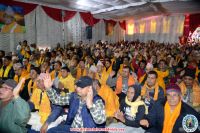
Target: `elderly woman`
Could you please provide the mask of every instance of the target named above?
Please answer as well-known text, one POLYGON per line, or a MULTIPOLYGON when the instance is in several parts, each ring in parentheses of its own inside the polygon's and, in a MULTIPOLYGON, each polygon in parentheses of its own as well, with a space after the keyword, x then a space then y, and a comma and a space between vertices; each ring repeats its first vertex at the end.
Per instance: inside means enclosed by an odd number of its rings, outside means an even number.
POLYGON ((143 133, 144 131, 140 126, 139 122, 144 116, 147 112, 145 105, 145 104, 141 99, 140 95, 140 91, 141 89, 139 85, 133 85, 128 88, 127 93, 125 99, 122 100, 120 104, 120 110, 118 110, 115 114, 115 118, 119 120, 121 122, 115 123, 113 123, 109 125, 109 128, 124 128, 124 132, 127 133, 143 133))

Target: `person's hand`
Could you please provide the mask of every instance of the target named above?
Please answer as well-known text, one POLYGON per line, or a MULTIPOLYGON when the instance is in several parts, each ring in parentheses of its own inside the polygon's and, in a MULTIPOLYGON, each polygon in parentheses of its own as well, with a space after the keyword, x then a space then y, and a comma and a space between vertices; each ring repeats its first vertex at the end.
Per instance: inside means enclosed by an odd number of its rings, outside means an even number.
POLYGON ((13 92, 14 98, 18 98, 19 96, 19 94, 22 84, 24 84, 25 80, 25 78, 22 78, 16 87, 14 88, 13 92))
POLYGON ((117 110, 114 114, 114 117, 118 119, 119 117, 119 112, 121 111, 117 110))
POLYGON ((110 75, 108 76, 113 77, 114 76, 116 72, 115 71, 111 71, 110 75))
POLYGON ((87 108, 90 109, 92 107, 93 103, 93 93, 92 86, 90 86, 87 94, 86 101, 87 108))
POLYGON ((142 119, 141 121, 140 119, 140 125, 147 127, 149 127, 149 123, 146 119, 142 119))
POLYGON ((42 75, 40 75, 44 83, 44 85, 46 89, 51 88, 52 84, 53 86, 53 80, 52 82, 50 74, 48 74, 42 73, 42 75))
POLYGON ((135 74, 133 71, 132 76, 137 84, 138 81, 138 78, 136 74, 136 72, 135 74))
POLYGON ((149 92, 146 92, 145 98, 149 101, 150 101, 150 97, 149 92))
POLYGON ((135 49, 134 56, 135 57, 138 55, 138 51, 136 50, 135 49))
POLYGON ((40 131, 40 133, 46 133, 48 126, 48 124, 46 123, 44 123, 41 128, 40 131))
POLYGON ((114 114, 115 118, 119 120, 124 123, 125 121, 124 115, 122 111, 118 110, 115 114, 115 116, 114 114))
POLYGON ((123 122, 125 122, 125 120, 124 115, 122 111, 120 111, 119 114, 119 120, 123 122))
POLYGON ((58 84, 58 88, 62 90, 64 87, 64 86, 60 81, 58 84))

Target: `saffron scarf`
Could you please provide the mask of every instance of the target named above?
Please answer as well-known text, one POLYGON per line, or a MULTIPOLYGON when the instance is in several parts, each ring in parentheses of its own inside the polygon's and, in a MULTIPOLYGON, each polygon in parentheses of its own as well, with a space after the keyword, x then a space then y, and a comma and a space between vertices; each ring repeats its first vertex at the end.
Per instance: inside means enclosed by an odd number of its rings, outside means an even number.
POLYGON ((82 76, 86 76, 87 74, 87 72, 85 68, 83 70, 79 67, 77 67, 77 72, 76 79, 78 79, 82 76))
POLYGON ((119 110, 119 99, 118 97, 109 86, 105 85, 102 85, 100 89, 98 90, 98 94, 105 102, 105 106, 106 116, 109 117, 114 117, 114 113, 118 110, 119 110))
POLYGON ((33 81, 31 79, 28 84, 28 91, 30 97, 36 88, 37 90, 36 82, 33 83, 33 81))
POLYGON ((144 102, 142 101, 140 96, 135 100, 137 101, 132 102, 128 101, 128 99, 126 95, 125 102, 126 104, 130 106, 131 106, 131 116, 136 116, 137 111, 138 113, 138 108, 140 105, 144 105, 145 107, 145 114, 148 114, 148 110, 144 102))
POLYGON ((41 90, 37 88, 38 89, 35 89, 31 97, 30 101, 34 104, 35 108, 35 109, 39 109, 39 114, 41 118, 40 120, 42 124, 46 121, 51 112, 51 108, 49 99, 46 92, 42 92, 41 90))
POLYGON ((109 76, 110 75, 106 72, 104 70, 101 74, 101 77, 97 72, 96 76, 96 80, 97 78, 101 84, 102 85, 106 85, 106 82, 109 76))
POLYGON ((21 76, 19 76, 15 74, 14 79, 18 84, 19 82, 22 78, 28 79, 27 78, 29 77, 29 73, 25 70, 22 70, 21 76))
POLYGON ((39 65, 43 64, 44 60, 45 62, 45 57, 41 58, 43 57, 40 57, 38 63, 39 65))
POLYGON ((31 68, 31 64, 28 64, 26 68, 27 72, 30 73, 31 68))
POLYGON ((180 114, 182 102, 180 101, 179 103, 172 113, 171 112, 169 103, 167 101, 164 107, 164 123, 162 133, 172 133, 173 128, 175 123, 177 119, 180 114))
MULTIPOLYGON (((53 80, 57 77, 55 77, 56 71, 54 70, 50 73, 51 79, 52 80, 53 80)), ((62 77, 61 76, 61 72, 59 70, 58 74, 58 78, 62 77)))
MULTIPOLYGON (((119 76, 117 80, 115 93, 118 94, 120 94, 122 91, 122 86, 123 82, 122 84, 123 81, 122 76, 119 76)), ((135 81, 133 77, 129 75, 128 82, 128 86, 136 84, 135 83, 135 81)))
POLYGON ((153 98, 155 102, 158 98, 159 88, 158 82, 156 82, 155 86, 154 86, 150 88, 147 84, 147 82, 145 82, 144 86, 142 88, 141 92, 141 96, 145 96, 147 92, 147 88, 148 90, 152 90, 155 89, 154 93, 154 97, 153 98))
MULTIPOLYGON (((196 82, 198 81, 194 81, 192 89, 193 89, 192 96, 193 94, 192 101, 193 103, 191 104, 195 107, 200 105, 200 88, 198 83, 196 82)), ((179 84, 179 86, 181 89, 181 91, 183 96, 186 94, 187 90, 187 89, 183 81, 179 84)))
POLYGON ((159 77, 160 77, 164 78, 168 76, 169 74, 169 70, 164 71, 164 72, 159 70, 156 68, 157 69, 153 69, 157 72, 158 76, 159 77))
POLYGON ((70 74, 68 74, 68 76, 64 78, 62 76, 59 78, 59 82, 61 82, 64 86, 64 88, 68 89, 70 93, 71 92, 74 92, 75 91, 74 82, 75 82, 75 78, 70 74))

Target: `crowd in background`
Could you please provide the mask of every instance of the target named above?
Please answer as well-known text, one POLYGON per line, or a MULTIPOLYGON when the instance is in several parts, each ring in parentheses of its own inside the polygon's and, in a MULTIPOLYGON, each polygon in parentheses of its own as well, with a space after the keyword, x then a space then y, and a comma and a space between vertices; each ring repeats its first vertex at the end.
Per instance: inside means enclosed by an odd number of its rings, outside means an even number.
MULTIPOLYGON (((80 43, 76 45, 70 43, 63 47, 58 43, 55 48, 39 49, 36 44, 29 44, 26 40, 18 44, 15 52, 6 53, 0 49, 0 76, 2 88, 8 85, 21 83, 20 87, 16 85, 11 87, 16 96, 16 89, 21 103, 25 102, 29 105, 29 109, 24 109, 26 118, 22 123, 12 129, 18 128, 24 124, 22 132, 52 132, 60 131, 69 132, 71 128, 82 128, 111 127, 124 128, 125 132, 138 133, 147 131, 154 133, 160 133, 181 132, 188 129, 182 126, 186 115, 194 116, 193 122, 190 122, 188 128, 194 128, 194 132, 199 132, 200 128, 199 124, 200 116, 200 44, 188 45, 172 44, 149 41, 146 43, 135 41, 130 42, 126 41, 111 43, 98 41, 96 44, 92 45, 80 43), (198 121, 196 127, 194 119, 198 121), (59 124, 52 126, 57 121, 59 124)), ((13 99, 3 101, 3 92, 0 91, 0 109, 5 111, 0 111, 0 117, 2 117, 6 111, 5 109, 13 99)), ((0 130, 10 132, 15 132, 9 129, 0 121, 0 130)), ((3 123, 13 123, 12 120, 5 117, 3 123)), ((6 109, 11 115, 13 110, 19 109, 10 107, 6 109)))

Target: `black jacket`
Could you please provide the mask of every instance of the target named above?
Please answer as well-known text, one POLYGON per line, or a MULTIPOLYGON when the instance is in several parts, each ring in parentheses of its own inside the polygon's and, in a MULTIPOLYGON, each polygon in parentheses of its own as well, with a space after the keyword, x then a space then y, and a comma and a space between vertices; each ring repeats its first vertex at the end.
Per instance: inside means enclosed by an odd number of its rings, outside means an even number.
MULTIPOLYGON (((147 116, 148 121, 150 125, 149 126, 150 128, 145 132, 150 133, 162 133, 163 126, 164 120, 164 106, 166 102, 166 101, 162 102, 156 102, 152 109, 147 116)), ((183 127, 183 125, 186 125, 182 123, 186 123, 183 121, 185 117, 186 119, 186 115, 192 115, 196 117, 198 125, 198 128, 193 132, 196 133, 200 133, 200 127, 199 129, 200 121, 200 114, 197 112, 191 107, 186 104, 187 103, 182 102, 181 110, 180 114, 175 123, 173 128, 172 133, 186 133, 186 132, 183 127)))
POLYGON ((120 104, 120 109, 124 114, 125 119, 125 123, 124 124, 131 127, 138 127, 136 128, 140 127, 139 121, 144 118, 145 114, 145 109, 144 105, 142 105, 138 106, 138 110, 136 114, 135 118, 131 117, 128 112, 130 111, 130 106, 125 103, 125 99, 123 99, 120 104))

